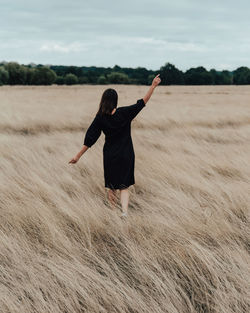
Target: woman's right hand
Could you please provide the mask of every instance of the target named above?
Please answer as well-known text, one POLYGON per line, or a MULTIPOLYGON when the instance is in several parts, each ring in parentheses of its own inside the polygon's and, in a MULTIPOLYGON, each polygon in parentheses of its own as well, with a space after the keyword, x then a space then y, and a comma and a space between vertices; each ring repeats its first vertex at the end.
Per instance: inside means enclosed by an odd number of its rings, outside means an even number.
POLYGON ((71 159, 68 163, 70 164, 70 163, 74 164, 78 162, 79 158, 75 157, 71 159))
POLYGON ((155 87, 159 85, 161 81, 160 76, 159 78, 160 74, 159 74, 153 79, 152 84, 152 86, 155 87))

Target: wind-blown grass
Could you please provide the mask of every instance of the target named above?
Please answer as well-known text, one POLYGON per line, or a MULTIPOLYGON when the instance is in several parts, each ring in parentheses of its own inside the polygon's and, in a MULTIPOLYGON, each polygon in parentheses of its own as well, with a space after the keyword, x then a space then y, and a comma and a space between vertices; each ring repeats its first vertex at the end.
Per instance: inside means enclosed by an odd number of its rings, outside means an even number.
MULTIPOLYGON (((81 148, 86 130, 97 110, 101 94, 107 86, 85 86, 65 87, 54 86, 50 87, 0 87, 1 123, 1 164, 0 235, 0 311, 4 313, 44 313, 71 313, 75 312, 130 313, 246 313, 250 311, 249 287, 250 283, 249 267, 250 255, 250 216, 249 212, 250 188, 250 107, 249 102, 250 88, 237 86, 175 87, 159 86, 152 98, 132 123, 132 134, 136 158, 135 163, 135 185, 130 187, 129 218, 124 221, 119 217, 120 203, 114 212, 109 207, 104 186, 102 155, 104 135, 82 157, 76 165, 67 163, 81 148)), ((146 86, 112 86, 119 93, 119 106, 135 103, 147 90, 146 86)))

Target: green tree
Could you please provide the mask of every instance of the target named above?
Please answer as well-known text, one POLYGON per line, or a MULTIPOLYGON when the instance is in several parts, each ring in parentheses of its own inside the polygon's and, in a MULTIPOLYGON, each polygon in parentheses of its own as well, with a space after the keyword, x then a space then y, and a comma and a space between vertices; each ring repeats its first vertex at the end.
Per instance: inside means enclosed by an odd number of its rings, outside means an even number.
POLYGON ((88 78, 85 76, 81 76, 81 78, 80 76, 78 80, 79 84, 87 84, 88 82, 88 78))
POLYGON ((162 85, 180 85, 184 84, 184 80, 182 71, 178 70, 173 64, 167 63, 159 69, 161 70, 159 71, 162 85))
POLYGON ((55 79, 55 84, 59 85, 63 85, 65 82, 64 77, 62 76, 57 76, 56 81, 55 79))
POLYGON ((76 84, 78 83, 78 79, 76 75, 71 73, 68 73, 65 77, 65 82, 67 85, 71 85, 76 84))
POLYGON ((124 74, 125 73, 115 72, 111 72, 111 73, 107 75, 107 79, 109 83, 118 84, 128 84, 129 82, 129 80, 128 75, 124 74))
POLYGON ((103 84, 107 84, 107 80, 105 76, 103 75, 99 76, 99 77, 97 81, 97 83, 103 85, 103 84))
POLYGON ((250 84, 250 71, 248 74, 247 72, 246 79, 246 84, 250 84))
POLYGON ((5 63, 4 67, 7 72, 8 70, 9 75, 9 79, 8 83, 11 85, 22 85, 26 83, 26 68, 16 62, 10 62, 6 64, 5 63))
POLYGON ((186 85, 211 85, 213 82, 213 77, 211 73, 207 71, 204 67, 200 66, 201 67, 193 68, 192 68, 186 71, 184 75, 186 85))
POLYGON ((49 68, 44 66, 42 67, 35 68, 34 74, 32 80, 32 84, 37 85, 50 85, 54 83, 57 77, 55 72, 49 68))
POLYGON ((129 84, 137 85, 141 85, 141 83, 140 79, 134 78, 129 78, 129 84))
POLYGON ((27 67, 26 70, 26 84, 28 85, 32 85, 34 82, 34 78, 36 70, 37 69, 33 68, 27 67))
POLYGON ((221 81, 223 85, 229 85, 233 83, 233 74, 227 70, 223 70, 221 73, 221 81))
POLYGON ((120 66, 116 65, 115 65, 112 70, 112 72, 121 72, 122 70, 122 68, 120 66))
POLYGON ((9 74, 7 70, 2 66, 0 66, 0 85, 3 85, 8 83, 9 78, 9 74))
POLYGON ((221 85, 222 83, 222 77, 221 73, 215 70, 216 69, 212 69, 211 68, 210 73, 212 77, 212 84, 215 85, 221 85))
POLYGON ((126 73, 129 77, 129 80, 130 84, 140 84, 147 85, 148 83, 148 78, 149 72, 146 68, 142 67, 137 67, 137 68, 130 70, 132 69, 126 69, 124 72, 126 71, 126 73))
POLYGON ((66 73, 67 74, 73 74, 77 76, 78 77, 80 77, 82 74, 82 69, 80 67, 74 66, 69 66, 68 68, 67 66, 66 73))
POLYGON ((214 69, 212 69, 211 68, 210 73, 212 76, 212 84, 217 85, 228 85, 232 84, 232 75, 229 71, 225 70, 221 71, 218 71, 214 69))
POLYGON ((238 67, 233 73, 233 83, 237 85, 245 85, 250 83, 249 81, 250 69, 247 67, 238 67))

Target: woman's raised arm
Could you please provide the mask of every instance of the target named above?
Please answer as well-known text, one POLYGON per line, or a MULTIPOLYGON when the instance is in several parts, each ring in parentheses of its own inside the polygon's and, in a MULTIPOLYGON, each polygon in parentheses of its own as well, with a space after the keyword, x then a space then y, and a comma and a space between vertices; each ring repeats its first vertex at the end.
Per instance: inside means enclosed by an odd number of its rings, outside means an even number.
POLYGON ((151 96, 154 90, 158 85, 161 81, 160 76, 159 78, 160 74, 158 74, 153 80, 151 85, 148 91, 144 97, 143 98, 145 104, 147 103, 151 96))

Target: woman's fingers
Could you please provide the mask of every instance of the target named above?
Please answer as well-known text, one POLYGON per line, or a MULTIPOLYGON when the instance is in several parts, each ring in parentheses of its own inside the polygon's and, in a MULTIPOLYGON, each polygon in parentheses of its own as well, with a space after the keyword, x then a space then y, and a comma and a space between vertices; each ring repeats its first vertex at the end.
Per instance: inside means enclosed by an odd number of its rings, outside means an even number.
POLYGON ((159 76, 161 75, 159 74, 157 74, 154 79, 155 82, 159 83, 161 80, 159 76))
POLYGON ((154 81, 155 81, 157 85, 161 82, 161 80, 159 76, 161 75, 159 74, 157 74, 154 79, 154 81))

